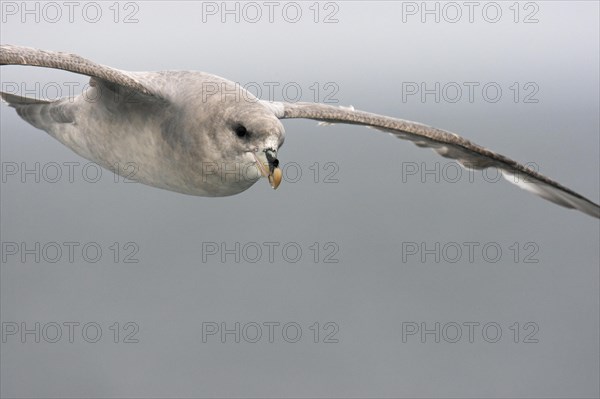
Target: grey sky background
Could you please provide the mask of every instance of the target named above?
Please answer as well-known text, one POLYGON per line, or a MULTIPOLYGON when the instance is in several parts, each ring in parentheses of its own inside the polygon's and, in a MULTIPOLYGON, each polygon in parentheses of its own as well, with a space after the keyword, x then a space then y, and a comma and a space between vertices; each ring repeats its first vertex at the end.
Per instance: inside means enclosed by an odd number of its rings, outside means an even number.
MULTIPOLYGON (((241 195, 225 198, 192 197, 118 180, 106 169, 96 184, 84 180, 81 169, 88 162, 18 117, 13 109, 1 104, 1 183, 1 316, 3 332, 0 367, 1 397, 599 397, 599 222, 588 216, 553 205, 502 180, 494 183, 495 173, 456 176, 455 163, 374 130, 344 125, 318 126, 315 121, 284 120, 287 136, 278 156, 289 174, 276 192, 262 180, 241 195), (36 263, 33 256, 7 255, 8 242, 31 247, 57 242, 64 251, 57 263, 48 262, 50 251, 36 263), (57 162, 63 175, 56 183, 6 173, 11 166, 34 168, 37 162, 41 169, 57 162), (408 327, 441 324, 438 344, 433 334, 402 336, 408 327), (232 334, 203 336, 203 324, 233 329, 240 322, 240 343, 232 334), (234 255, 207 254, 210 245, 246 248, 236 263, 234 255), (93 242, 103 250, 98 262, 85 261, 80 248, 93 242), (33 328, 40 322, 40 343, 33 335, 7 334, 13 326, 33 328), (441 250, 434 255, 408 254, 413 244, 441 250), (95 322, 103 331, 95 344, 93 328, 84 338, 82 326, 95 322), (294 330, 283 338, 282 326, 301 326, 302 336, 293 344, 294 330), (77 162, 73 182, 67 180, 65 162, 77 162), (79 242, 70 263, 64 242, 79 242), (262 326, 262 338, 252 344, 253 323, 262 326), (53 344, 53 323, 61 325, 62 337, 53 344), (268 339, 268 322, 278 323, 272 343, 268 339), (264 243, 277 242, 272 262, 264 243), (67 322, 79 322, 69 343, 67 322), (462 336, 453 344, 454 325, 461 326, 462 336), (255 245, 262 249, 261 259, 252 263, 255 245), (133 326, 138 326, 131 343, 123 342, 133 326), (137 263, 123 262, 133 247, 137 263), (477 323, 470 343, 468 322, 477 323), (114 343, 114 323, 119 323, 118 343, 114 343), (466 242, 475 247, 471 263, 466 242), (420 177, 423 169, 440 171, 420 177), (503 335, 494 341, 496 325, 503 335), (297 247, 303 253, 292 263, 297 247), (320 333, 315 344, 315 321, 320 333)), ((502 15, 496 23, 486 21, 495 15, 488 2, 479 2, 469 23, 467 7, 461 5, 462 19, 451 24, 455 12, 439 2, 441 21, 405 13, 422 2, 321 2, 316 24, 313 2, 297 2, 303 14, 297 23, 287 22, 281 13, 287 2, 278 3, 272 24, 261 1, 262 20, 251 24, 240 3, 241 21, 203 13, 202 2, 119 2, 118 24, 110 2, 97 2, 103 14, 97 23, 88 22, 76 7, 72 24, 63 5, 61 20, 50 24, 54 14, 42 14, 38 24, 29 15, 25 22, 2 1, 1 42, 76 53, 100 63, 126 70, 201 69, 262 90, 268 100, 268 85, 275 85, 275 100, 285 99, 282 87, 301 87, 303 101, 324 100, 328 93, 342 105, 417 121, 452 131, 514 159, 539 166, 539 171, 593 200, 599 201, 599 5, 595 2, 519 2, 517 23, 513 2, 498 2, 502 15), (454 91, 424 97, 406 94, 406 87, 434 86, 463 87, 462 97, 453 103, 454 91), (480 89, 490 82, 503 90, 497 102, 486 101, 480 89), (470 103, 465 82, 477 84, 470 103), (137 23, 122 23, 125 16, 134 10, 137 23), (337 23, 322 23, 331 11, 337 23), (525 16, 538 19, 538 23, 523 23, 525 16)), ((0 68, 3 89, 14 83, 44 95, 44 84, 85 83, 88 78, 60 71, 10 66, 0 68)))

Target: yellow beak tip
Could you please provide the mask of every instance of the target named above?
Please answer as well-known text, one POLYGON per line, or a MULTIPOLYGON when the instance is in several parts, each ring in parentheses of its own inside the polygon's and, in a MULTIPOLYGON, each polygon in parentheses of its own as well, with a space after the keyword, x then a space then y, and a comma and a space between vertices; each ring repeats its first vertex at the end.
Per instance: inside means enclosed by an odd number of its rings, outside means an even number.
POLYGON ((268 179, 270 184, 273 189, 277 189, 281 182, 282 178, 282 172, 280 168, 276 168, 272 171, 274 172, 268 176, 268 179))

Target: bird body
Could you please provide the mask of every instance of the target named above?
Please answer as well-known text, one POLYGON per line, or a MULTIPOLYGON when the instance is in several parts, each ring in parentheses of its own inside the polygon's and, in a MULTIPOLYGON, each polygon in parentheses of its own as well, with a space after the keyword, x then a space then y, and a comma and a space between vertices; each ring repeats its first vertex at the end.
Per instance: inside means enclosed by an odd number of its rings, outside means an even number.
POLYGON ((463 166, 472 169, 497 168, 508 181, 561 206, 576 209, 600 219, 600 206, 581 195, 549 178, 509 158, 478 145, 456 134, 419 123, 357 110, 351 107, 337 107, 323 104, 274 102, 260 100, 234 82, 208 73, 188 71, 128 72, 98 64, 73 54, 40 50, 21 46, 0 45, 0 65, 27 65, 61 69, 90 76, 90 88, 76 97, 50 101, 25 98, 14 94, 0 92, 0 96, 12 106, 25 121, 43 130, 80 155, 124 176, 148 185, 182 193, 201 196, 224 196, 237 194, 247 189, 262 177, 267 177, 273 188, 278 188, 282 175, 276 153, 283 143, 285 132, 279 119, 304 118, 317 120, 323 124, 344 123, 371 127, 435 151, 442 156, 453 159, 463 166))
MULTIPOLYGON (((245 117, 234 111, 243 100, 250 121, 244 125, 247 129, 254 124, 269 122, 274 125, 274 131, 284 132, 281 123, 260 100, 231 81, 207 73, 190 71, 166 71, 130 73, 136 80, 153 89, 157 96, 150 96, 93 78, 88 89, 76 97, 51 102, 37 101, 5 94, 4 98, 14 107, 22 118, 34 126, 45 131, 81 156, 130 179, 149 185, 186 194, 202 196, 225 196, 237 194, 247 189, 260 179, 261 174, 252 155, 234 150, 233 144, 238 138, 218 126, 236 124, 245 117)), ((270 147, 279 148, 280 139, 273 139, 270 147)))

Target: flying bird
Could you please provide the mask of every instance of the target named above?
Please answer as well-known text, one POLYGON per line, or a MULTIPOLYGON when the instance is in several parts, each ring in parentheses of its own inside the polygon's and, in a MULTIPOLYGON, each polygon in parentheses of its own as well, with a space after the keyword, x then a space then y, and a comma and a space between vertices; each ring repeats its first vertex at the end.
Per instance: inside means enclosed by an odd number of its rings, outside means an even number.
POLYGON ((285 132, 281 119, 306 118, 319 121, 323 124, 342 123, 367 126, 413 142, 420 147, 431 148, 443 157, 454 159, 464 167, 474 169, 497 168, 508 181, 561 206, 578 210, 600 219, 600 206, 581 195, 522 164, 474 143, 456 134, 419 123, 356 110, 351 107, 341 107, 315 103, 262 101, 233 82, 215 75, 196 71, 129 72, 98 64, 74 54, 41 50, 22 46, 0 45, 0 65, 25 65, 59 69, 90 76, 89 88, 76 97, 50 101, 0 92, 2 99, 15 108, 19 116, 32 125, 43 130, 81 156, 125 176, 124 168, 115 169, 115 165, 135 164, 135 174, 132 179, 151 186, 196 196, 225 196, 237 194, 247 189, 262 177, 266 177, 274 189, 280 184, 282 175, 277 154, 284 141, 285 132))

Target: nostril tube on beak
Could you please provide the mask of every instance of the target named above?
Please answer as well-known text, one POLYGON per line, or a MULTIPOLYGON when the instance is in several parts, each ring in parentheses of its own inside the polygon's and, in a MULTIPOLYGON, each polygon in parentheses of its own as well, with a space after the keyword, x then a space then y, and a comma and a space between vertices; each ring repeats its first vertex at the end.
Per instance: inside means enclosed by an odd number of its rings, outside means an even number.
POLYGON ((268 149, 264 151, 268 162, 270 171, 273 172, 274 169, 278 167, 279 163, 278 159, 276 157, 276 151, 272 149, 268 149))
POLYGON ((268 179, 272 187, 275 189, 278 187, 282 179, 282 171, 278 168, 279 164, 279 160, 276 157, 276 150, 270 149, 266 149, 265 153, 269 166, 269 172, 268 179))

